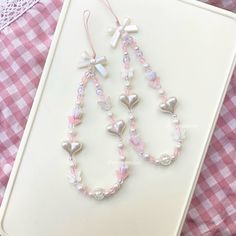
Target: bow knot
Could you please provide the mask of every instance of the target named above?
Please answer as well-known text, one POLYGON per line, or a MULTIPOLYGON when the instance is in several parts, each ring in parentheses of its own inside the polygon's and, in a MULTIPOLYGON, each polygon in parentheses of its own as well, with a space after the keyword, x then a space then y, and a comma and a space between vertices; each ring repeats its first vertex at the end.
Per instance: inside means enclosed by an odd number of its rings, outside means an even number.
POLYGON ((78 68, 82 69, 83 68, 87 68, 92 66, 93 67, 100 73, 102 77, 106 78, 108 74, 108 73, 104 66, 105 65, 107 61, 106 57, 91 58, 87 52, 84 52, 82 55, 82 61, 79 63, 78 68))
POLYGON ((134 33, 138 32, 138 28, 137 25, 131 25, 131 20, 128 18, 126 18, 123 23, 122 25, 119 25, 115 28, 109 28, 109 33, 112 34, 111 45, 114 49, 116 47, 124 31, 125 32, 130 33, 134 33))

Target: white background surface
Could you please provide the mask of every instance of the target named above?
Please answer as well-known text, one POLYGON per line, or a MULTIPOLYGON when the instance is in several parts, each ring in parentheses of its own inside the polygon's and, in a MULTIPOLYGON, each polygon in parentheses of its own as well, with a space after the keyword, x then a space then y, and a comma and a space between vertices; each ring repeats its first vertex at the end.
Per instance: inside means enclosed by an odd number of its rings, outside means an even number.
MULTIPOLYGON (((83 10, 88 8, 92 11, 91 26, 91 33, 98 55, 106 55, 110 63, 107 67, 110 73, 110 78, 102 82, 106 93, 111 96, 117 118, 128 119, 126 109, 119 103, 118 98, 122 91, 120 72, 122 61, 120 49, 114 50, 109 47, 110 38, 106 33, 107 28, 114 24, 113 19, 100 2, 93 0, 72 0, 68 12, 47 78, 44 90, 25 150, 17 158, 23 157, 3 222, 3 227, 9 236, 76 236, 80 235, 89 236, 144 236, 169 236, 176 235, 187 205, 209 137, 229 75, 235 52, 236 33, 235 20, 177 0, 149 0, 148 3, 140 0, 133 1, 111 1, 114 8, 121 17, 129 16, 141 31, 135 36, 147 59, 161 76, 163 86, 169 94, 178 97, 179 103, 177 111, 187 130, 187 138, 183 153, 176 163, 168 168, 156 168, 139 159, 131 149, 127 150, 132 174, 119 193, 109 200, 98 202, 82 197, 67 181, 66 176, 68 171, 66 154, 60 145, 66 134, 67 118, 72 109, 78 83, 83 72, 76 69, 81 52, 88 48, 82 21, 83 10)), ((78 157, 87 183, 91 186, 105 186, 113 183, 117 157, 116 139, 108 135, 105 128, 107 123, 105 116, 97 105, 94 87, 89 83, 85 100, 85 113, 83 124, 79 128, 80 140, 86 147, 78 157)), ((142 100, 135 110, 137 115, 139 128, 148 150, 155 155, 171 150, 173 144, 171 136, 168 117, 158 111, 158 102, 156 94, 148 86, 141 69, 135 61, 136 74, 133 84, 134 90, 142 100)), ((49 60, 47 66, 51 65, 49 60)))

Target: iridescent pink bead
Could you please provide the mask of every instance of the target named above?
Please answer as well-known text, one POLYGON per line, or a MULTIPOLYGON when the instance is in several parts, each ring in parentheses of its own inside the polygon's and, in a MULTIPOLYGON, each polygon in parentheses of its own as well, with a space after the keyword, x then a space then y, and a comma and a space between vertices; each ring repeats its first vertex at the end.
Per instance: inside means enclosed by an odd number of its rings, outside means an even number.
POLYGON ((125 163, 121 163, 121 164, 119 168, 116 173, 117 174, 117 178, 120 180, 125 180, 128 176, 129 175, 128 172, 128 167, 125 163))
POLYGON ((132 145, 133 144, 136 151, 138 151, 140 153, 144 152, 144 148, 145 148, 144 144, 141 139, 138 135, 133 135, 130 137, 130 141, 132 145))
POLYGON ((144 58, 142 56, 139 60, 141 64, 146 64, 146 62, 144 58))
POLYGON ((151 156, 150 155, 149 161, 153 164, 157 163, 156 162, 156 161, 155 157, 151 156))
POLYGON ((156 72, 152 71, 148 71, 147 73, 146 71, 146 76, 149 81, 154 81, 158 79, 160 77, 158 77, 156 72))
POLYGON ((74 125, 79 125, 81 122, 82 121, 78 118, 74 118, 73 116, 69 116, 68 118, 69 124, 74 125))
POLYGON ((79 96, 83 96, 84 94, 84 90, 85 92, 84 86, 80 86, 77 91, 79 96))
POLYGON ((181 152, 181 149, 177 148, 175 148, 174 153, 175 154, 173 154, 176 159, 180 154, 181 152))
POLYGON ((132 135, 130 138, 130 142, 134 145, 136 146, 140 144, 141 142, 141 140, 139 136, 137 135, 132 135))
POLYGON ((160 81, 157 79, 153 81, 149 81, 149 85, 153 88, 155 89, 159 89, 160 87, 160 81))
POLYGON ((119 152, 118 150, 120 156, 124 156, 124 149, 123 148, 119 148, 119 152))
POLYGON ((76 119, 77 119, 81 118, 83 113, 81 108, 77 106, 73 109, 72 114, 72 116, 76 119))
POLYGON ((130 63, 126 62, 124 65, 124 66, 127 71, 130 67, 130 63))

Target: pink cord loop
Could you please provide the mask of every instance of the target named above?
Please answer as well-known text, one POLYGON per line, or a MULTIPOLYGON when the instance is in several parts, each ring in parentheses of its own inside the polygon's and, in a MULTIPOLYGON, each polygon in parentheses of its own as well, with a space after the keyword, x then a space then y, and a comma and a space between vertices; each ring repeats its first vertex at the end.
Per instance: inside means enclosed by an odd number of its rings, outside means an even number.
POLYGON ((111 6, 110 2, 107 0, 101 0, 101 1, 107 8, 114 17, 116 21, 117 26, 120 26, 121 25, 120 21, 118 17, 115 13, 112 7, 111 6))
POLYGON ((83 14, 83 20, 86 33, 87 37, 89 43, 93 54, 92 53, 92 58, 94 58, 95 60, 96 56, 96 51, 95 51, 93 43, 91 37, 89 30, 89 19, 91 14, 89 10, 85 10, 83 14))

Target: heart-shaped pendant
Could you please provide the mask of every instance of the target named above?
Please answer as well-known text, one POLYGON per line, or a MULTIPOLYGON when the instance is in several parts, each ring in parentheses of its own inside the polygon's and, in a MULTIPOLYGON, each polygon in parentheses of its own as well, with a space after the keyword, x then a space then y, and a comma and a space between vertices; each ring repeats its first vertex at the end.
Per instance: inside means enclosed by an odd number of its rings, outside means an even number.
POLYGON ((122 94, 120 97, 120 101, 130 109, 131 109, 136 105, 138 104, 139 100, 139 98, 137 94, 133 94, 127 95, 122 94))
POLYGON ((107 126, 108 133, 109 131, 112 134, 119 136, 124 132, 125 126, 125 122, 123 120, 119 120, 117 121, 112 124, 107 126))
POLYGON ((169 98, 168 98, 166 102, 160 104, 160 108, 162 112, 163 110, 163 112, 172 114, 174 113, 177 102, 177 98, 175 97, 171 97, 169 98))
POLYGON ((62 146, 70 155, 71 156, 81 151, 83 146, 82 144, 76 141, 74 142, 64 141, 62 144, 62 146))

